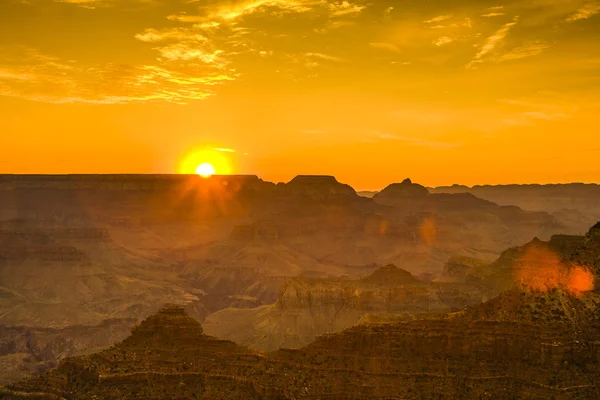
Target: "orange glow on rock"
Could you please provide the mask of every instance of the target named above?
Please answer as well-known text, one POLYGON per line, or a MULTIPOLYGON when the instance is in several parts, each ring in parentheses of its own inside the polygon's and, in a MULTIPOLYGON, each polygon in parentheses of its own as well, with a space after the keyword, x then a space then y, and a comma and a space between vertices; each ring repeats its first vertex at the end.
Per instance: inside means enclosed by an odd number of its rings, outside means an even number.
POLYGON ((546 291, 557 288, 565 290, 574 295, 579 296, 588 291, 593 290, 594 286, 594 276, 590 270, 581 266, 577 266, 570 268, 561 261, 559 257, 555 252, 544 246, 540 245, 534 245, 529 248, 521 258, 517 261, 515 275, 517 282, 531 290, 542 291, 546 291))
POLYGON ((534 245, 528 249, 525 253, 519 260, 517 264, 516 277, 518 282, 532 290, 545 291, 559 287, 561 280, 561 276, 565 269, 556 253, 543 246, 534 245))
POLYGON ((588 269, 583 267, 578 266, 571 269, 569 276, 568 285, 568 291, 575 295, 581 295, 585 292, 593 290, 594 286, 594 275, 588 269))
POLYGON ((435 220, 431 217, 427 217, 422 223, 419 228, 419 234, 422 240, 429 246, 433 246, 435 242, 437 230, 435 220))

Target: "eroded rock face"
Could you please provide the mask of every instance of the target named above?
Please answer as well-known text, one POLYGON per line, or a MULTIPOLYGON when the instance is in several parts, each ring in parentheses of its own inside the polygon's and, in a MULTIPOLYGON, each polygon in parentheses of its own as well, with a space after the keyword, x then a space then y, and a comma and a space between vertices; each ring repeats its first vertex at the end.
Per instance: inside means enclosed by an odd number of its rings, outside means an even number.
POLYGON ((35 328, 22 326, 10 327, 0 325, 0 365, 3 365, 3 373, 0 377, 0 384, 6 384, 17 379, 45 372, 56 367, 59 362, 67 357, 75 356, 91 349, 96 349, 106 347, 127 337, 135 323, 135 319, 114 319, 105 321, 101 324, 94 326, 73 326, 61 329, 43 328, 35 328))
MULTIPOLYGON (((479 185, 471 187, 457 185, 444 187, 430 188, 431 193, 463 193, 467 192, 484 199, 503 205, 516 205, 527 210, 534 210, 563 213, 569 210, 575 209, 579 212, 592 218, 600 219, 600 205, 597 200, 600 196, 600 185, 592 184, 573 183, 571 184, 556 184, 540 185, 536 184, 526 185, 479 185)), ((586 228, 590 226, 588 222, 586 228)))
POLYGON ((348 185, 342 184, 337 181, 335 177, 331 176, 305 175, 299 175, 294 178, 282 188, 290 193, 303 196, 317 200, 321 200, 341 197, 358 198, 358 196, 353 188, 348 185))
POLYGON ((528 398, 591 399, 600 393, 600 344, 594 341, 574 340, 560 330, 544 325, 487 321, 476 321, 468 324, 450 320, 428 320, 391 324, 358 326, 337 334, 325 335, 306 348, 282 350, 264 355, 254 353, 233 343, 204 335, 200 324, 175 307, 170 307, 142 322, 126 340, 100 353, 66 360, 53 372, 0 389, 5 399, 20 399, 36 397, 78 399, 108 398, 131 399, 142 397, 154 399, 173 397, 188 399, 281 399, 323 398, 334 399, 383 398, 436 399, 461 399, 484 398, 488 392, 496 399, 528 398), (586 374, 580 373, 585 365, 586 374))
MULTIPOLYGON (((297 277, 338 278, 344 276, 356 281, 372 272, 379 266, 394 263, 417 275, 424 272, 438 273, 451 255, 458 253, 491 260, 503 249, 537 236, 544 238, 561 230, 546 213, 527 213, 516 207, 500 207, 470 196, 430 195, 414 201, 412 207, 388 206, 357 196, 353 189, 331 177, 300 176, 290 182, 276 185, 252 176, 216 176, 206 179, 196 176, 134 175, 18 176, 0 176, 0 323, 10 327, 26 325, 28 329, 51 328, 61 331, 72 326, 86 326, 92 331, 105 320, 133 318, 139 320, 154 312, 165 302, 185 302, 200 320, 210 313, 229 308, 267 308, 278 300, 282 281, 297 277), (459 208, 464 201, 469 207, 459 208)), ((320 304, 319 296, 329 303, 327 311, 350 310, 347 314, 327 314, 314 333, 343 329, 360 319, 368 307, 379 310, 385 302, 375 299, 362 299, 365 308, 355 308, 356 300, 347 302, 353 307, 340 306, 343 297, 330 296, 324 292, 315 296, 312 304, 320 304)), ((447 304, 462 288, 437 293, 432 304, 447 304)), ((8 353, 9 364, 20 363, 24 353, 8 353)), ((289 346, 304 344, 307 339, 281 341, 289 346)))
POLYGON ((480 303, 490 295, 489 291, 477 284, 437 283, 428 283, 417 280, 412 274, 393 265, 388 265, 375 270, 371 275, 357 280, 333 278, 297 278, 285 281, 281 287, 277 302, 273 305, 244 309, 225 309, 208 316, 204 323, 207 332, 212 335, 229 339, 257 350, 271 351, 283 347, 301 347, 311 342, 319 335, 329 332, 340 331, 358 323, 362 320, 378 320, 387 315, 393 315, 397 318, 408 320, 464 308, 468 305, 480 303))
POLYGON ((400 201, 415 200, 422 200, 430 195, 428 190, 423 185, 415 184, 408 178, 401 183, 395 183, 391 184, 378 193, 373 196, 373 199, 379 203, 392 205, 400 201))

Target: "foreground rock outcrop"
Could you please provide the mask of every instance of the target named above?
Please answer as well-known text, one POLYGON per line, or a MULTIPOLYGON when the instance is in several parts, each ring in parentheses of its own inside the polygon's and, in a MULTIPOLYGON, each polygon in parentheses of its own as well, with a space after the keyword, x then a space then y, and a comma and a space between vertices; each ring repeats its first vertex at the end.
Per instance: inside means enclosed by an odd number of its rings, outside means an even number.
POLYGON ((55 371, 0 389, 0 397, 6 399, 134 399, 143 397, 149 399, 175 398, 186 399, 363 399, 407 398, 412 399, 590 399, 600 395, 600 342, 581 338, 576 342, 561 330, 548 325, 489 321, 427 320, 381 325, 357 326, 341 333, 322 336, 312 345, 299 349, 284 349, 264 355, 252 352, 231 342, 204 335, 201 325, 176 306, 166 306, 159 314, 151 316, 134 329, 131 336, 113 347, 99 353, 65 360, 55 371))

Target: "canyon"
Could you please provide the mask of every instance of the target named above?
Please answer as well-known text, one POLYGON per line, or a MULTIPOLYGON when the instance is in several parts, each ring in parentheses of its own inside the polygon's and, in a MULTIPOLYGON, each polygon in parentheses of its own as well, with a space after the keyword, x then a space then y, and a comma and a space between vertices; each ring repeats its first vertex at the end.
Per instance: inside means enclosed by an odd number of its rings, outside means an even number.
POLYGON ((390 315, 410 320, 424 311, 424 293, 434 293, 426 313, 448 312, 487 300, 489 295, 478 282, 480 273, 460 275, 461 264, 489 265, 505 249, 537 237, 548 241, 556 233, 575 234, 579 231, 544 211, 525 211, 515 206, 502 206, 468 195, 432 194, 425 188, 406 180, 372 199, 361 197, 352 188, 329 176, 299 176, 287 183, 270 183, 253 176, 216 176, 206 179, 197 176, 141 175, 66 175, 62 176, 4 175, 0 177, 0 361, 0 384, 53 369, 63 359, 122 341, 132 325, 157 312, 164 303, 183 304, 187 315, 205 324, 206 332, 242 331, 230 323, 235 320, 248 326, 262 319, 268 335, 261 337, 254 328, 242 330, 247 337, 233 339, 255 348, 262 348, 268 337, 276 337, 280 346, 303 346, 323 333, 341 330, 363 321, 383 321, 390 315), (405 277, 412 276, 403 289, 392 289, 392 283, 367 281, 392 264, 405 277), (297 332, 285 332, 291 313, 297 313, 297 332), (343 295, 357 288, 360 293, 346 301, 343 295), (316 285, 307 304, 306 286, 316 285))

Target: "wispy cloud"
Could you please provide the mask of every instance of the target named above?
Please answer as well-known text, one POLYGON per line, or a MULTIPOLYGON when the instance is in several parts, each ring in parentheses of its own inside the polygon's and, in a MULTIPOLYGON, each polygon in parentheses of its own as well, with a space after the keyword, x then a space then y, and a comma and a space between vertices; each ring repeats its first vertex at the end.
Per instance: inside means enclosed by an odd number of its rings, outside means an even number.
POLYGON ((145 42, 152 43, 172 40, 183 41, 191 41, 204 42, 208 41, 207 37, 198 32, 194 32, 184 28, 170 28, 166 29, 147 29, 141 33, 135 35, 135 39, 145 42))
POLYGON ((390 43, 382 42, 373 42, 369 43, 369 46, 376 48, 385 50, 390 51, 396 53, 401 53, 401 50, 395 45, 390 43))
POLYGON ((467 68, 473 68, 475 64, 483 62, 484 57, 490 53, 505 39, 512 27, 518 24, 519 17, 518 16, 513 19, 513 21, 508 23, 504 25, 490 37, 488 37, 484 44, 476 55, 474 59, 467 65, 467 68))
POLYGON ((589 1, 581 7, 573 14, 567 18, 567 22, 574 22, 580 20, 587 19, 592 17, 599 13, 600 13, 600 1, 589 1))
POLYGON ((185 61, 194 60, 198 60, 208 64, 214 64, 223 67, 227 64, 227 61, 220 56, 224 51, 220 50, 209 51, 186 43, 175 43, 167 46, 156 48, 162 57, 168 60, 181 60, 185 61))
POLYGON ((492 13, 483 14, 482 17, 486 17, 487 18, 491 17, 502 16, 506 15, 505 13, 499 12, 490 12, 492 13))
MULTIPOLYGON (((168 16, 168 19, 183 22, 195 22, 207 24, 223 22, 232 22, 243 17, 260 12, 270 11, 280 15, 287 13, 303 13, 311 10, 315 7, 322 4, 319 0, 245 0, 247 1, 218 2, 208 6, 203 7, 205 12, 201 15, 176 14, 168 16)), ((336 5, 327 3, 332 13, 352 13, 356 11, 355 6, 346 1, 336 5)))
POLYGON ((345 61, 345 60, 339 57, 321 53, 317 53, 309 52, 304 54, 308 57, 318 58, 324 60, 337 62, 341 62, 345 61))
POLYGON ((56 2, 73 4, 82 7, 91 9, 95 9, 98 5, 105 4, 103 1, 99 0, 55 0, 56 2))
POLYGON ((228 148, 213 148, 213 150, 221 152, 235 153, 236 151, 236 150, 228 148))
POLYGON ((437 46, 442 46, 450 43, 454 41, 455 41, 455 39, 451 37, 447 36, 442 36, 435 40, 434 41, 433 43, 437 46))
POLYGON ((429 20, 423 21, 425 23, 435 23, 450 19, 452 16, 450 13, 449 15, 445 15, 437 16, 429 20))
POLYGON ((164 101, 183 104, 190 100, 198 100, 214 95, 210 87, 235 79, 235 75, 221 72, 214 68, 207 67, 203 69, 184 65, 172 65, 168 68, 152 65, 143 65, 139 66, 114 64, 94 65, 86 65, 49 56, 32 49, 5 49, 5 58, 0 58, 0 95, 53 103, 68 103, 121 104, 135 102, 164 101))
MULTIPOLYGON (((122 0, 53 0, 54 2, 72 4, 84 8, 91 9, 95 9, 99 7, 110 7, 125 2, 122 0)), ((151 4, 155 3, 155 0, 127 0, 132 3, 151 4)), ((30 1, 22 0, 22 3, 29 4, 30 1)))
POLYGON ((345 0, 340 2, 327 3, 327 6, 331 12, 331 16, 337 17, 338 16, 343 16, 347 15, 358 14, 367 7, 364 5, 353 4, 345 0))
POLYGON ((551 47, 547 42, 541 41, 532 41, 516 48, 496 58, 496 61, 500 62, 507 61, 511 61, 534 56, 538 55, 546 50, 551 47))

